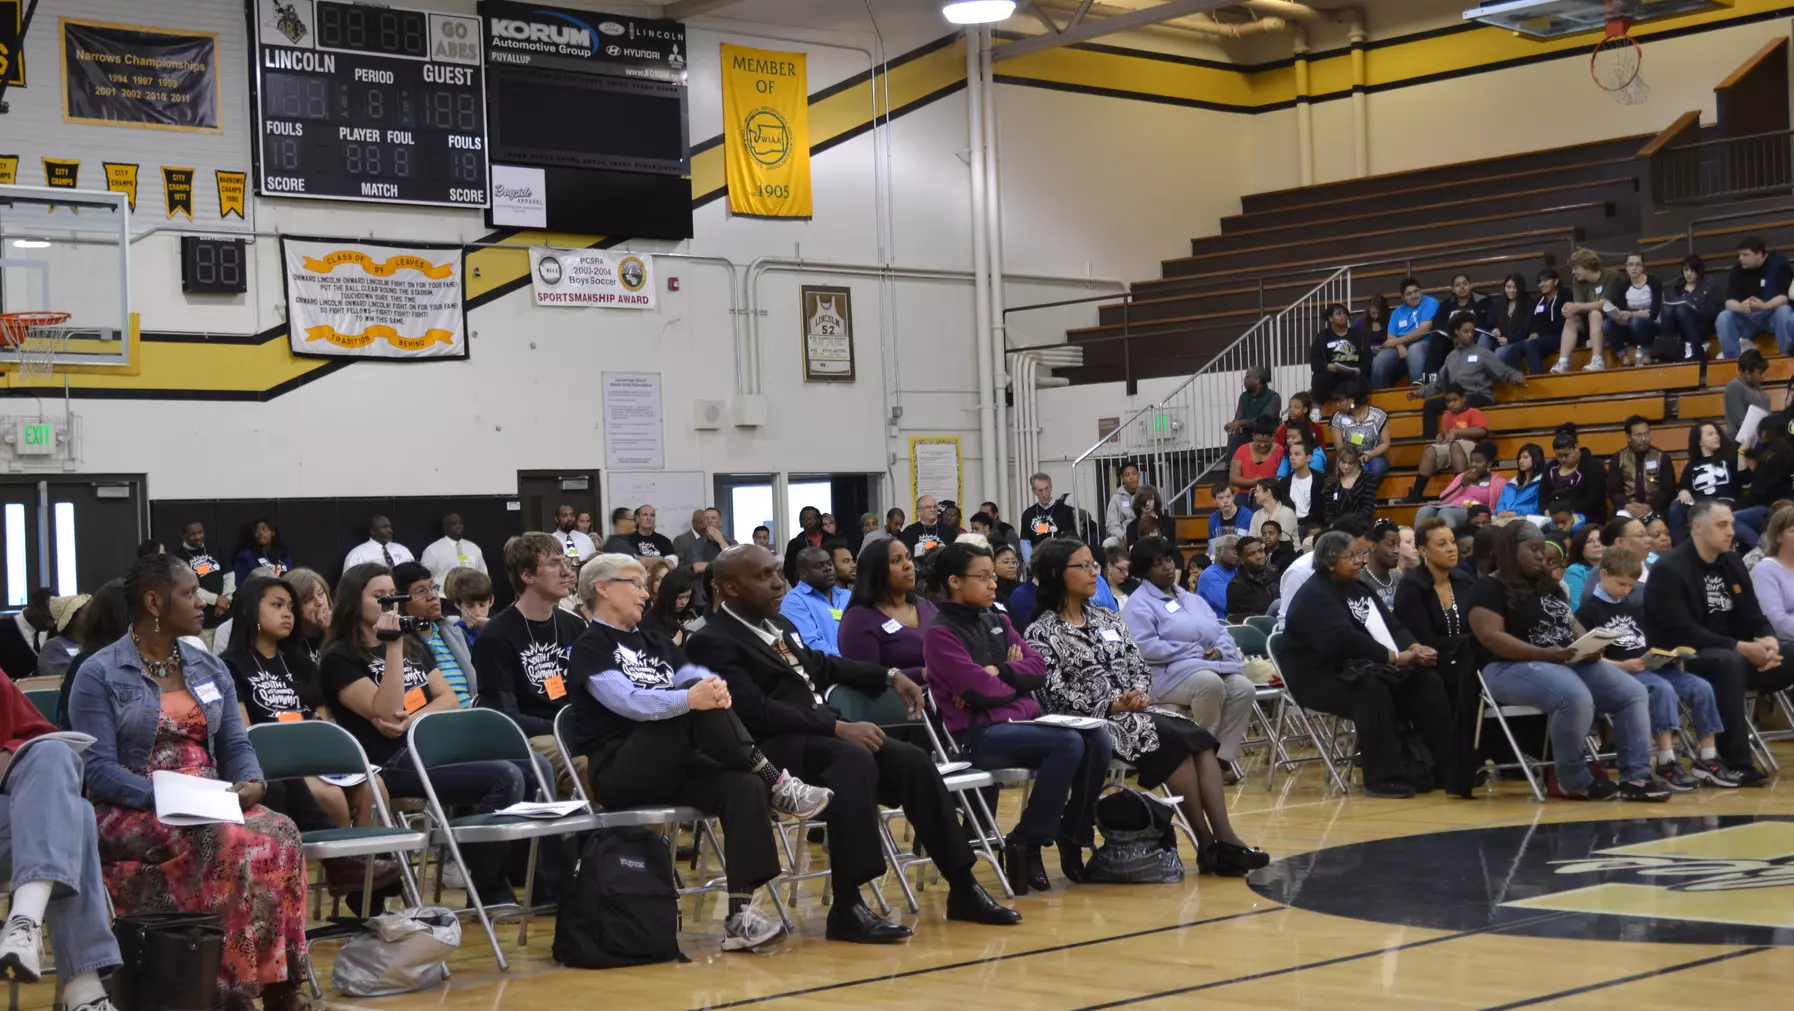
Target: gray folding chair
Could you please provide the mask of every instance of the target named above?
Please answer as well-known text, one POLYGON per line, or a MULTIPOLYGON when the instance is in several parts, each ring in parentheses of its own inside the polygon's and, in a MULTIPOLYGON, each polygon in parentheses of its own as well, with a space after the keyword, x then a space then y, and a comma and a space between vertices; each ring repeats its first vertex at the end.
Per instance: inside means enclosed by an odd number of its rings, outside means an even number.
MULTIPOLYGON (((1272 737, 1282 758, 1269 763, 1267 789, 1273 787, 1275 774, 1279 768, 1293 769, 1307 762, 1321 760, 1329 774, 1329 790, 1334 786, 1349 797, 1349 776, 1355 745, 1355 729, 1350 720, 1306 709, 1295 696, 1285 673, 1283 689, 1277 705, 1277 713, 1272 737), (1317 752, 1317 758, 1295 758, 1288 755, 1287 745, 1302 740, 1308 741, 1317 752), (1285 722, 1292 717, 1301 732, 1288 736, 1284 734, 1285 722), (1345 775, 1339 770, 1342 763, 1346 769, 1345 775)), ((1275 633, 1267 640, 1267 648, 1273 662, 1282 673, 1287 671, 1283 649, 1287 633, 1275 633)))

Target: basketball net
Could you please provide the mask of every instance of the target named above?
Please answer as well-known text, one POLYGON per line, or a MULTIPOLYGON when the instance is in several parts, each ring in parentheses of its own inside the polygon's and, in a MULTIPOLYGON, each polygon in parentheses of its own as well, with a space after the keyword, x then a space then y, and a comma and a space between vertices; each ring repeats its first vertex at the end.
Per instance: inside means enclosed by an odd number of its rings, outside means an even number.
POLYGON ((1633 20, 1623 17, 1607 18, 1604 36, 1594 49, 1591 59, 1590 73, 1596 84, 1611 95, 1620 104, 1637 105, 1649 100, 1650 89, 1642 77, 1642 46, 1628 34, 1633 20))
POLYGON ((65 324, 70 314, 66 312, 20 312, 0 315, 0 345, 9 348, 17 363, 16 380, 23 384, 34 384, 48 380, 53 376, 55 359, 58 353, 65 350, 72 328, 65 324))

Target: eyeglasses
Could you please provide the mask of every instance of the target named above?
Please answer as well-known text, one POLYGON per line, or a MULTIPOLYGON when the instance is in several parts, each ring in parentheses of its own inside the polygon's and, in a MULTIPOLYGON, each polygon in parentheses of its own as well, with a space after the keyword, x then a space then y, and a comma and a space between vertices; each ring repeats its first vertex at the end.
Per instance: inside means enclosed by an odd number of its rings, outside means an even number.
POLYGON ((994 571, 989 573, 966 573, 961 578, 972 580, 978 580, 991 583, 998 582, 998 576, 994 571))
POLYGON ((1068 565, 1067 569, 1078 569, 1093 574, 1098 574, 1101 570, 1101 565, 1095 561, 1087 562, 1087 563, 1068 565))
POLYGON ((421 590, 413 591, 410 594, 412 598, 420 601, 427 601, 437 599, 440 595, 436 589, 432 586, 421 590))
POLYGON ((618 578, 605 580, 609 583, 626 583, 632 585, 639 591, 645 594, 648 590, 645 581, 636 579, 618 578))

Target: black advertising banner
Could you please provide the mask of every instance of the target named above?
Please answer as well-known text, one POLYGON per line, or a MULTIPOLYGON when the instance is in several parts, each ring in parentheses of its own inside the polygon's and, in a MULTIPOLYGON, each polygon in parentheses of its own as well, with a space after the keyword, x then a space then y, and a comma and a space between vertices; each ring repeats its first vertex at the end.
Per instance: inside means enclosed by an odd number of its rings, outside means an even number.
POLYGON ((202 132, 221 132, 218 106, 217 37, 213 34, 63 19, 64 120, 69 122, 202 132))
POLYGON ((191 221, 193 217, 193 188, 195 169, 188 167, 175 167, 163 166, 166 216, 171 219, 178 213, 184 213, 191 221))
POLYGON ((0 82, 9 87, 22 87, 26 86, 25 58, 21 35, 23 12, 26 0, 0 0, 0 82))
POLYGON ((478 11, 485 23, 488 66, 528 66, 585 73, 602 73, 674 83, 684 83, 688 52, 684 24, 671 20, 651 19, 498 0, 481 0, 478 11))

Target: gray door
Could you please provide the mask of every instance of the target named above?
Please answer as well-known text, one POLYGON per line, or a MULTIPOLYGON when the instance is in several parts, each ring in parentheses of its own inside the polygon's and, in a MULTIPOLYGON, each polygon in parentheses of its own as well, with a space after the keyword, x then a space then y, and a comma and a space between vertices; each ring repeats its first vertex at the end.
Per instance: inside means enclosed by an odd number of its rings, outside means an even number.
POLYGON ((147 508, 143 475, 0 476, 0 570, 4 571, 6 608, 22 607, 35 587, 48 586, 57 594, 89 593, 108 580, 122 576, 135 557, 136 547, 147 535, 147 508))

